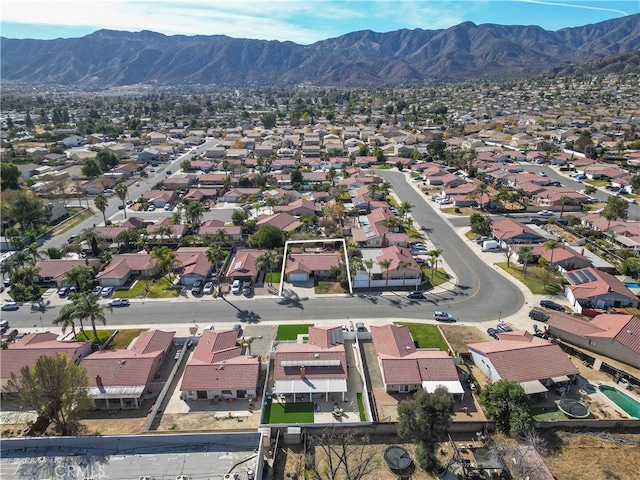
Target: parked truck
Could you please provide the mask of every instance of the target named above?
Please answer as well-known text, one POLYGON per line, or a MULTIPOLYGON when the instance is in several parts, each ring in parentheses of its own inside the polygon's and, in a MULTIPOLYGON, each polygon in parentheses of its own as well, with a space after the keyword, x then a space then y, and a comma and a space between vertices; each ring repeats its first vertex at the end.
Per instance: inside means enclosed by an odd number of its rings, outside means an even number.
POLYGON ((488 240, 483 242, 482 249, 484 251, 493 251, 498 250, 500 249, 498 241, 494 240, 488 240))

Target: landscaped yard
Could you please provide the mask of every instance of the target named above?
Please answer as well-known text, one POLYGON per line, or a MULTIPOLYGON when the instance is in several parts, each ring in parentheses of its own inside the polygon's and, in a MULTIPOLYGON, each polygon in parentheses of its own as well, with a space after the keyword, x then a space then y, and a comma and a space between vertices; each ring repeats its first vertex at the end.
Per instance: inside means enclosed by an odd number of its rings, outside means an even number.
POLYGON ((449 348, 437 325, 403 322, 394 322, 395 325, 403 325, 407 326, 418 348, 437 348, 444 351, 448 351, 449 348))
POLYGON ((162 277, 161 279, 155 280, 139 280, 128 290, 114 292, 114 297, 123 298, 136 298, 140 297, 157 298, 174 298, 179 296, 179 289, 171 289, 172 284, 167 277, 162 277))
POLYGON ((310 402, 294 402, 279 403, 268 400, 264 409, 265 411, 263 417, 264 421, 269 424, 290 424, 313 423, 314 419, 314 405, 310 402))
POLYGON ((542 280, 548 273, 544 271, 544 267, 529 265, 527 269, 527 276, 525 279, 522 272, 522 266, 515 266, 512 261, 508 268, 506 262, 502 262, 500 263, 496 263, 496 265, 526 285, 533 294, 558 294, 561 290, 561 286, 557 280, 552 280, 548 281, 548 285, 545 286, 542 280))
POLYGON ((265 285, 270 284, 279 284, 281 280, 281 272, 270 272, 265 275, 264 282, 265 285))
MULTIPOLYGON (((88 329, 86 329, 81 332, 77 332, 75 339, 81 341, 90 340, 95 342, 95 338, 92 330, 89 324, 88 329)), ((114 329, 108 329, 104 330, 97 330, 99 344, 103 344, 115 331, 114 329)))
POLYGON ((314 290, 316 294, 329 294, 344 293, 344 289, 342 287, 339 282, 333 281, 316 281, 315 284, 314 290))
POLYGON ((148 330, 146 329, 125 329, 119 331, 109 346, 109 348, 114 349, 126 349, 130 345, 132 341, 142 333, 148 330))
POLYGON ((300 324, 292 324, 290 325, 279 325, 276 336, 276 340, 286 341, 287 340, 296 340, 298 335, 304 335, 308 334, 309 327, 314 325, 300 324))
POLYGON ((450 279, 448 275, 444 270, 445 269, 438 268, 432 278, 432 268, 424 266, 426 267, 422 267, 423 277, 426 283, 430 284, 433 287, 440 285, 446 282, 450 279))

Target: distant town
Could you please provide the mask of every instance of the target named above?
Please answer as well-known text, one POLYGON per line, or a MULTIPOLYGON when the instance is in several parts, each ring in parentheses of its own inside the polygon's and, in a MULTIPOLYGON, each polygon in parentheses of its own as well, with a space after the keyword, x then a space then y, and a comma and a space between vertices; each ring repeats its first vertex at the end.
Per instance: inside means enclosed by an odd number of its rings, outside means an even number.
POLYGON ((581 446, 593 446, 594 478, 632 478, 636 469, 640 412, 640 109, 637 96, 639 74, 593 74, 518 80, 347 88, 320 87, 229 89, 198 87, 157 88, 144 85, 78 92, 67 86, 4 91, 0 102, 2 329, 1 369, 3 446, 0 469, 7 478, 204 478, 205 473, 217 478, 318 478, 329 479, 382 477, 447 478, 573 478, 581 446), (113 459, 142 450, 126 469, 113 459), (608 442, 621 450, 614 460, 600 451, 608 442), (64 442, 65 454, 45 453, 64 442), (87 457, 86 448, 101 452, 100 459, 87 457))

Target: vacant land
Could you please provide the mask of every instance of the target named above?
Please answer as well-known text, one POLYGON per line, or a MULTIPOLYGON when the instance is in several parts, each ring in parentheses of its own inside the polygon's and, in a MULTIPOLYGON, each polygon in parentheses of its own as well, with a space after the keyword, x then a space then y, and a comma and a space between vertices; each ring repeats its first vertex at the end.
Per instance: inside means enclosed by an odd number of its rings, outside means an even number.
POLYGON ((440 329, 453 350, 458 353, 468 353, 468 344, 484 342, 490 340, 490 337, 484 333, 478 328, 473 326, 445 325, 441 325, 440 329))

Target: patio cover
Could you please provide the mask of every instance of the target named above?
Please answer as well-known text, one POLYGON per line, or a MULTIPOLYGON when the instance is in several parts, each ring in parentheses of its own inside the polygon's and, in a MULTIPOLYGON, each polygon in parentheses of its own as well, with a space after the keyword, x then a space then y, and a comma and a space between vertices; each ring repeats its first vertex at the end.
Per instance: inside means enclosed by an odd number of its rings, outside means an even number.
POLYGON ((89 387, 89 394, 91 398, 103 400, 104 399, 112 399, 139 398, 143 393, 145 389, 144 384, 139 386, 115 386, 93 387, 89 387))
POLYGON ((275 394, 306 393, 324 393, 328 392, 333 393, 347 392, 347 383, 346 379, 299 379, 297 380, 279 380, 275 382, 275 394))
POLYGON ((553 377, 550 379, 554 382, 552 383, 564 383, 570 381, 570 379, 568 376, 564 375, 561 376, 553 377))
POLYGON ((459 381, 422 381, 422 388, 426 390, 428 393, 432 393, 436 390, 438 386, 442 386, 447 388, 448 392, 452 394, 464 394, 464 389, 462 385, 459 381))
POLYGON ((519 383, 523 388, 525 393, 529 395, 539 393, 548 392, 548 389, 538 380, 531 380, 533 381, 521 382, 519 383))

